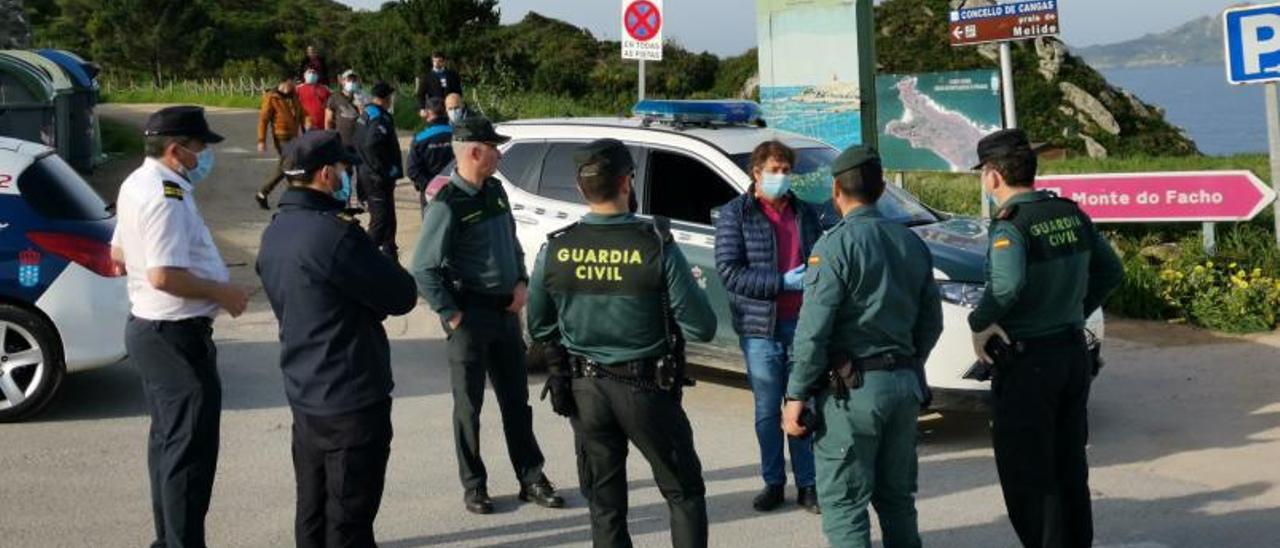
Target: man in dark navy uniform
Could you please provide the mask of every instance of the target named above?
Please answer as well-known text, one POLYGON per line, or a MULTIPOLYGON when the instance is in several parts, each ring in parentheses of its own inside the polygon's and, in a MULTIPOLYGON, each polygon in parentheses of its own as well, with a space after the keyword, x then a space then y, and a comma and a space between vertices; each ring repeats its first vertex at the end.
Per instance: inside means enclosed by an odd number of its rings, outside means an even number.
POLYGON ((416 304, 415 280, 395 260, 382 253, 352 217, 342 211, 352 191, 347 168, 361 161, 344 148, 337 131, 315 131, 298 138, 286 151, 283 165, 292 185, 279 202, 279 212, 264 233, 256 268, 280 327, 281 361, 287 396, 294 416, 292 449, 298 493, 295 531, 299 547, 374 546, 373 525, 381 500, 392 433, 390 416, 392 381, 389 345, 382 321, 389 315, 406 315, 416 304))

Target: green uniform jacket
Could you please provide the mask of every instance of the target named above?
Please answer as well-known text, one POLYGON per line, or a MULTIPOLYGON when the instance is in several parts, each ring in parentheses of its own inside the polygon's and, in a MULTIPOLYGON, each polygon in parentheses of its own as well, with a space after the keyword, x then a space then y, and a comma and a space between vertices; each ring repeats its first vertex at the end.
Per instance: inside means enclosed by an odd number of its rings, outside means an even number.
MULTIPOLYGON (((660 300, 641 296, 577 294, 554 294, 547 290, 545 279, 546 245, 544 245, 537 258, 529 287, 527 316, 529 332, 533 340, 540 342, 560 341, 569 352, 606 365, 639 359, 660 357, 667 353, 660 300)), ((664 280, 676 321, 689 340, 708 341, 715 335, 717 320, 704 292, 692 277, 686 258, 676 244, 668 242, 663 249, 664 280)), ((606 215, 588 214, 580 221, 585 224, 650 223, 631 214, 606 215)))
POLYGON ((802 306, 795 335, 787 396, 792 399, 806 399, 811 388, 829 368, 829 355, 839 353, 854 358, 866 358, 889 353, 926 360, 942 332, 942 313, 939 291, 934 278, 931 252, 920 238, 903 224, 886 219, 875 207, 861 207, 851 212, 818 240, 808 260, 802 306))
POLYGON ((1085 318, 1097 310, 1123 279, 1123 267, 1113 248, 1090 222, 1077 222, 1077 218, 1088 220, 1085 215, 1048 192, 1036 191, 1015 195, 1000 208, 991 224, 987 268, 987 282, 983 296, 968 320, 972 331, 982 331, 994 323, 999 324, 1011 338, 1022 339, 1047 335, 1083 327, 1085 318), (1039 239, 1044 249, 1070 249, 1039 258, 1029 256, 1031 238, 1039 239), (1014 211, 1029 228, 1025 235, 1012 220, 1014 211))
POLYGON ((470 186, 455 171, 448 186, 444 187, 427 207, 410 269, 416 281, 419 293, 439 316, 447 321, 459 308, 452 293, 451 283, 458 282, 463 291, 497 295, 511 294, 517 283, 528 279, 523 251, 519 243, 507 196, 498 180, 489 177, 480 189, 470 186))

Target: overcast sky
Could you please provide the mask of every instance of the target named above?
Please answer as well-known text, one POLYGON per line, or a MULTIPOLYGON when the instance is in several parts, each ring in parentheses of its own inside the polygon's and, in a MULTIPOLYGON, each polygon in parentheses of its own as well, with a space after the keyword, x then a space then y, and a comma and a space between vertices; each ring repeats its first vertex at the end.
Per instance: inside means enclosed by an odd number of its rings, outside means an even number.
MULTIPOLYGON (((1153 32, 1168 30, 1197 17, 1216 13, 1238 0, 1060 0, 1060 8, 1065 42, 1076 47, 1128 40, 1153 32)), ((755 0, 665 0, 667 39, 675 39, 688 48, 697 51, 707 50, 720 55, 736 55, 755 46, 755 0)), ((503 23, 518 21, 530 10, 590 29, 597 38, 618 39, 621 0, 499 0, 503 23)), ((339 0, 357 8, 376 9, 385 0, 339 0)))

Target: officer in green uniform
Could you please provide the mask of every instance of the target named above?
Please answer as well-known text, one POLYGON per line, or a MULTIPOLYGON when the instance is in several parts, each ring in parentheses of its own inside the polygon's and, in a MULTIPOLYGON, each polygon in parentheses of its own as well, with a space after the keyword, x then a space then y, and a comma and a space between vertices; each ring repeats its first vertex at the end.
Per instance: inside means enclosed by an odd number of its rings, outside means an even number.
POLYGON ((466 510, 476 514, 491 514, 494 505, 487 491, 487 473, 480 454, 480 416, 486 376, 490 379, 500 410, 508 452, 521 487, 517 498, 555 509, 565 505, 543 473, 544 460, 533 431, 524 344, 517 316, 525 304, 527 279, 523 252, 519 243, 507 195, 494 174, 501 156, 497 146, 510 139, 497 133, 486 118, 472 117, 454 127, 453 144, 457 167, 450 180, 427 207, 411 268, 421 295, 438 314, 447 335, 454 407, 453 417, 456 451, 466 510))
POLYGON ((1008 513, 1022 544, 1028 547, 1086 547, 1092 544, 1092 519, 1085 448, 1087 441, 1087 402, 1092 374, 1091 358, 1082 329, 1085 320, 1122 281, 1123 268, 1115 252, 1075 203, 1033 188, 1038 160, 1024 133, 1017 129, 1000 131, 981 140, 978 148, 983 189, 1001 204, 991 225, 986 290, 968 320, 974 333, 974 351, 982 361, 995 364, 993 387, 993 439, 996 461, 1008 513))
POLYGON ((813 433, 818 494, 825 536, 834 547, 870 547, 870 525, 866 507, 869 502, 876 508, 886 548, 921 547, 914 498, 917 477, 916 418, 928 396, 922 368, 942 332, 942 312, 929 249, 917 235, 901 223, 884 218, 875 206, 885 189, 880 158, 873 148, 857 145, 843 152, 833 163, 833 199, 844 218, 818 240, 808 260, 802 306, 794 341, 793 359, 782 428, 795 437, 813 433), (817 426, 802 419, 806 402, 816 388, 817 426))
POLYGON ((579 188, 591 210, 581 221, 551 235, 538 257, 529 290, 528 328, 533 339, 544 346, 550 376, 543 394, 551 393, 553 410, 572 419, 581 489, 589 505, 595 547, 628 547, 626 458, 630 441, 650 463, 654 478, 670 509, 672 542, 677 547, 706 547, 708 531, 704 481, 689 422, 680 402, 683 377, 682 334, 703 342, 712 338, 717 321, 703 291, 697 286, 684 255, 672 241, 662 220, 646 221, 632 214, 634 164, 627 148, 618 140, 604 139, 584 145, 577 155, 579 188))

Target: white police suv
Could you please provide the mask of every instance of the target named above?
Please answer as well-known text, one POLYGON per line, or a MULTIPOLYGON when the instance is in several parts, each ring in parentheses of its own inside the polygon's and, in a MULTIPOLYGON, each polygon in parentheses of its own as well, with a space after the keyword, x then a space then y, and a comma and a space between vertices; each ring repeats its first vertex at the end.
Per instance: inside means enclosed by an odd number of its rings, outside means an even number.
POLYGON ((81 177, 47 146, 0 136, 0 421, 20 420, 34 415, 52 399, 66 373, 114 363, 125 357, 124 328, 129 309, 124 278, 110 259, 110 241, 116 220, 108 206, 81 177))
MULTIPOLYGON (((646 101, 637 105, 632 118, 577 118, 516 121, 498 125, 498 131, 513 138, 504 148, 498 175, 508 193, 529 269, 548 233, 575 221, 588 210, 576 187, 574 152, 581 144, 600 138, 617 138, 628 145, 637 164, 635 177, 641 214, 671 217, 674 237, 689 260, 694 277, 705 290, 720 322, 715 338, 709 344, 689 344, 690 362, 721 368, 746 370, 731 320, 727 296, 715 270, 713 217, 720 206, 750 187, 748 168, 750 153, 761 141, 779 140, 797 151, 792 190, 802 199, 823 206, 825 224, 837 221, 830 202, 831 180, 829 165, 840 152, 824 142, 791 133, 769 129, 759 124, 759 106, 747 101, 646 101)), ((882 213, 913 228, 933 251, 937 278, 944 301, 944 332, 927 365, 928 380, 935 393, 935 409, 982 409, 990 384, 964 378, 975 362, 967 316, 982 294, 987 236, 986 224, 978 219, 955 216, 933 210, 906 191, 890 186, 878 205, 882 213)), ((1095 353, 1099 350, 1104 321, 1099 312, 1089 319, 1090 343, 1095 353)), ((438 178, 428 189, 438 189, 444 181, 438 178)))

